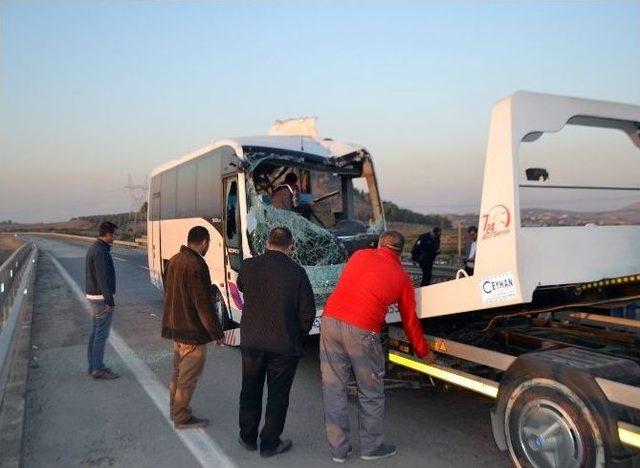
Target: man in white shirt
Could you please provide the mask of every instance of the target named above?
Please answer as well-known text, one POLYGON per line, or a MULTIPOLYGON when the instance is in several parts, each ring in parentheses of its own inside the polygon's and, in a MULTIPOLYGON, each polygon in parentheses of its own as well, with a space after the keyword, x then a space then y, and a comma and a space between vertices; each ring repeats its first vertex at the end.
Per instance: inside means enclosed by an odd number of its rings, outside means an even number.
POLYGON ((475 260, 477 240, 477 226, 472 226, 467 229, 467 234, 469 241, 466 251, 465 264, 465 270, 469 276, 474 275, 475 260))

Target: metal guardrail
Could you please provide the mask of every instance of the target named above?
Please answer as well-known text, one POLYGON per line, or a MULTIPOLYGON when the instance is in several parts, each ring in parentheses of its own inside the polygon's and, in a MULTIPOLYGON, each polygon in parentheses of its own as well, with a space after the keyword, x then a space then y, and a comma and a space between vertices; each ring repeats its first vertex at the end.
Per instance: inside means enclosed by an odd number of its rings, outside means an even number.
POLYGON ((26 260, 30 257, 34 244, 30 242, 19 247, 0 267, 0 334, 8 318, 8 314, 14 302, 18 292, 17 290, 24 270, 27 264, 26 260))
MULTIPOLYGON (((455 275, 459 268, 451 265, 435 264, 434 263, 431 284, 447 281, 455 279, 455 275)), ((417 266, 409 262, 403 262, 403 267, 410 277, 414 286, 415 287, 419 287, 422 277, 422 270, 417 266)))
POLYGON ((24 304, 23 300, 26 296, 34 265, 37 252, 36 246, 32 243, 26 243, 18 249, 0 266, 0 403, 4 397, 5 386, 11 364, 16 334, 16 330, 20 327, 22 305, 24 304))

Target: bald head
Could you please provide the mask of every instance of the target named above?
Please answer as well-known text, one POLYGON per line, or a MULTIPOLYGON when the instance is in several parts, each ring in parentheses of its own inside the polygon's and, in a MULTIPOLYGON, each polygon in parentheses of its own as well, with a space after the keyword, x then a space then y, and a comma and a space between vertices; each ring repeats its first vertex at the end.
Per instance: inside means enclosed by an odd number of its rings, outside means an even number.
POLYGON ((293 237, 291 231, 286 227, 276 227, 270 231, 267 240, 267 249, 280 251, 287 254, 291 253, 293 246, 293 237))
POLYGON ((404 246, 405 240, 403 235, 399 232, 390 230, 382 233, 379 238, 378 245, 380 247, 386 247, 394 251, 399 255, 402 253, 404 246))

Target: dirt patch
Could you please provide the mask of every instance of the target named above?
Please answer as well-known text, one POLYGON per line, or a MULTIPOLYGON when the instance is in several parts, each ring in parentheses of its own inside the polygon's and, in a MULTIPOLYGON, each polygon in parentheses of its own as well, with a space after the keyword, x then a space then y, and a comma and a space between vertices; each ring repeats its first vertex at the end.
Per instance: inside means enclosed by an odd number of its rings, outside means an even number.
POLYGON ((20 239, 15 237, 14 234, 6 233, 0 233, 0 265, 19 247, 24 244, 24 241, 20 239))
MULTIPOLYGON (((389 229, 397 230, 404 235, 406 240, 404 252, 405 256, 409 256, 412 247, 419 236, 424 233, 432 230, 433 226, 419 224, 396 222, 388 222, 387 225, 389 229)), ((441 254, 453 254, 457 253, 458 237, 458 232, 454 229, 443 230, 441 236, 441 254)), ((462 235, 462 245, 464 248, 466 241, 465 235, 467 230, 463 230, 462 235)))

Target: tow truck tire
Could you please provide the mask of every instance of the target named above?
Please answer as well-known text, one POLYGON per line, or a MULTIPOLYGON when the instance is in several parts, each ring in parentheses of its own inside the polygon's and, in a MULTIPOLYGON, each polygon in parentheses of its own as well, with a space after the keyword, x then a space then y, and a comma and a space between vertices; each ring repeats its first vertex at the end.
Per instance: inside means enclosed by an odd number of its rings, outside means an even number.
POLYGON ((597 418, 582 400, 570 389, 561 383, 545 378, 532 378, 519 384, 510 394, 505 408, 504 427, 507 443, 512 460, 517 467, 529 467, 544 468, 551 467, 576 468, 580 467, 597 468, 605 466, 605 443, 597 418))

